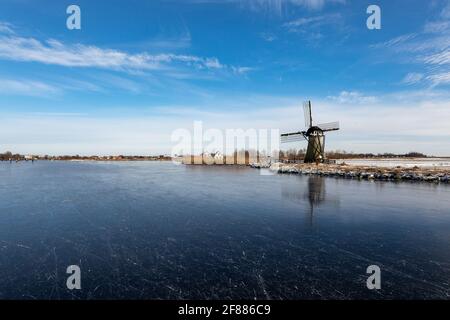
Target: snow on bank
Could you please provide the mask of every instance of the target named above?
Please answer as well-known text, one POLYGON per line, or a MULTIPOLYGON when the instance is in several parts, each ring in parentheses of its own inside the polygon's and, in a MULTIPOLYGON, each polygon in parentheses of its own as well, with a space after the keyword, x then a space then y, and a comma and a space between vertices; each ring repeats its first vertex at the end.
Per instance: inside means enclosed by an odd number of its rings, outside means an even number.
POLYGON ((275 163, 270 166, 270 170, 276 172, 283 174, 318 175, 332 177, 338 177, 350 179, 369 180, 400 181, 422 181, 440 183, 450 183, 450 167, 417 167, 406 168, 371 166, 363 166, 344 164, 289 164, 275 163))
POLYGON ((450 158, 411 158, 403 159, 388 158, 384 159, 347 159, 337 160, 337 164, 347 163, 348 165, 363 166, 381 167, 390 168, 400 167, 407 168, 419 167, 422 168, 433 168, 450 167, 450 158))

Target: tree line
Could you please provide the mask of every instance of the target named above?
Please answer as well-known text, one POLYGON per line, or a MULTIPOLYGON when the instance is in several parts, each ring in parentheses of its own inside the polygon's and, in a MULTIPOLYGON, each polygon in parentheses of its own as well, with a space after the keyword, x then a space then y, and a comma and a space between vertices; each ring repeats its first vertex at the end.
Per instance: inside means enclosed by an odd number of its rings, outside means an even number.
MULTIPOLYGON (((404 154, 384 153, 356 153, 337 150, 335 151, 330 151, 326 152, 326 157, 329 159, 334 159, 367 158, 424 158, 429 157, 422 153, 413 151, 404 154)), ((288 149, 290 150, 280 151, 280 160, 303 160, 306 153, 306 149, 288 149)))
POLYGON ((0 161, 18 160, 23 160, 25 157, 23 155, 17 154, 13 154, 12 152, 8 151, 4 152, 6 153, 0 153, 0 161))

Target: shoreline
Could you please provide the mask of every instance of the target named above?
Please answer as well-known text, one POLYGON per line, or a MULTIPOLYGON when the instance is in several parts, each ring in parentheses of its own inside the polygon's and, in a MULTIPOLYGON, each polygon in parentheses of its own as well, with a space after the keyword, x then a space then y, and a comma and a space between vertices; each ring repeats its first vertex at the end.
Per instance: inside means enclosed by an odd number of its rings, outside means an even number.
MULTIPOLYGON (((444 167, 429 168, 427 167, 414 167, 410 168, 404 167, 397 167, 393 168, 387 167, 367 166, 363 166, 343 164, 291 164, 275 163, 270 166, 269 170, 274 171, 280 174, 320 175, 318 176, 337 177, 347 179, 389 181, 395 182, 406 181, 441 183, 447 184, 450 183, 450 168, 444 167)), ((264 166, 253 165, 252 168, 264 168, 264 166)))
POLYGON ((148 161, 155 162, 169 162, 173 160, 174 159, 151 159, 147 158, 145 159, 135 158, 131 158, 129 159, 23 159, 17 160, 13 159, 9 160, 0 160, 0 164, 2 162, 41 162, 45 161, 50 162, 150 162, 148 161))

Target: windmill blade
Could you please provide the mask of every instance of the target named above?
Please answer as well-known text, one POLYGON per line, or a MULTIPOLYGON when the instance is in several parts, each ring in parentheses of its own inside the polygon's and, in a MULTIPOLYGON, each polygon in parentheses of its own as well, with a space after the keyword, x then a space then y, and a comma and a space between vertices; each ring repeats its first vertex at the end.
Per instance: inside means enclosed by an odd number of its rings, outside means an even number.
POLYGON ((306 138, 302 135, 295 135, 297 136, 281 137, 282 142, 283 141, 287 141, 298 140, 303 140, 306 138))
POLYGON ((287 133, 279 135, 282 137, 288 137, 295 136, 299 135, 302 136, 307 132, 305 131, 298 131, 300 132, 287 133))
POLYGON ((285 139, 281 138, 280 143, 283 144, 297 142, 301 142, 305 140, 305 139, 302 135, 301 137, 295 138, 291 138, 285 139))
POLYGON ((280 142, 282 143, 286 143, 303 141, 305 138, 304 133, 302 132, 296 132, 298 133, 294 133, 282 134, 280 138, 280 142))
POLYGON ((326 132, 327 131, 332 131, 339 130, 339 122, 329 122, 331 123, 318 124, 317 127, 319 127, 322 131, 326 132))
POLYGON ((311 109, 311 105, 310 101, 307 101, 303 103, 304 114, 305 122, 305 126, 306 128, 310 128, 312 125, 312 118, 311 109))

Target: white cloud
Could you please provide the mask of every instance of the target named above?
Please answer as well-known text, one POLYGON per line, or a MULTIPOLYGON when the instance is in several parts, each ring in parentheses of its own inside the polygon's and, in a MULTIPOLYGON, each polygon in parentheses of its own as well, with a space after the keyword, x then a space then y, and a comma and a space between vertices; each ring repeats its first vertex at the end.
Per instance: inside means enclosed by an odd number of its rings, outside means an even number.
POLYGON ((441 12, 440 16, 445 19, 450 19, 450 1, 447 1, 447 5, 445 6, 441 12))
POLYGON ((427 33, 440 33, 450 29, 450 22, 448 21, 434 21, 430 22, 427 22, 425 26, 424 27, 424 32, 427 33))
POLYGON ((326 24, 331 24, 335 22, 336 22, 336 20, 341 18, 341 14, 328 14, 326 15, 317 16, 311 17, 303 17, 296 20, 285 23, 283 26, 291 29, 299 27, 307 26, 308 27, 319 27, 326 24))
POLYGON ((294 7, 301 7, 311 11, 317 11, 322 9, 328 4, 345 4, 347 0, 190 0, 191 3, 203 4, 205 3, 216 4, 220 3, 221 4, 225 3, 236 4, 242 8, 250 10, 256 12, 261 12, 267 14, 279 15, 283 15, 283 13, 288 12, 294 7))
MULTIPOLYGON (((431 81, 434 85, 446 84, 450 84, 450 72, 442 72, 444 73, 439 73, 433 74, 427 77, 427 79, 431 81)), ((450 107, 450 102, 449 104, 449 109, 450 107)))
POLYGON ((268 42, 271 42, 277 39, 276 35, 275 35, 272 33, 266 32, 262 32, 264 33, 260 33, 260 37, 264 40, 268 42))
POLYGON ((428 64, 438 64, 436 65, 450 64, 450 48, 434 54, 431 54, 424 56, 423 61, 428 64))
POLYGON ((181 64, 198 68, 216 69, 223 67, 216 58, 205 58, 189 55, 163 54, 151 55, 147 53, 132 54, 112 49, 104 49, 94 46, 89 46, 80 44, 72 45, 68 45, 53 39, 49 40, 44 43, 32 38, 27 38, 12 36, 0 37, 0 57, 4 59, 19 61, 36 62, 71 67, 91 67, 113 69, 162 70, 176 64, 181 64))
POLYGON ((337 32, 338 33, 337 42, 329 40, 327 44, 333 43, 334 45, 339 44, 346 40, 346 32, 347 28, 345 25, 343 17, 340 13, 331 13, 322 15, 301 17, 295 20, 287 22, 282 25, 287 31, 299 34, 308 45, 317 45, 318 42, 331 37, 337 32), (330 29, 330 28, 334 29, 332 33, 322 31, 325 29, 330 29))
POLYGON ((219 62, 217 58, 209 58, 204 60, 204 66, 208 68, 215 69, 221 69, 225 67, 219 62))
POLYGON ((310 40, 315 42, 323 37, 323 35, 320 30, 323 27, 332 25, 334 27, 341 26, 342 22, 342 16, 338 12, 333 14, 328 14, 317 16, 302 17, 295 20, 284 23, 282 26, 291 32, 297 32, 302 34, 310 40))
POLYGON ((447 1, 447 5, 443 8, 439 15, 439 18, 436 20, 427 22, 424 28, 424 32, 429 33, 441 33, 450 31, 450 1, 447 1))
POLYGON ((343 91, 337 96, 332 96, 326 97, 331 100, 332 100, 341 104, 362 104, 373 103, 377 101, 377 98, 373 96, 367 96, 357 91, 343 91))
POLYGON ((322 9, 326 3, 337 3, 344 4, 345 2, 345 0, 291 0, 292 3, 296 5, 300 5, 308 8, 311 9, 317 10, 318 9, 322 9))
POLYGON ((60 91, 57 87, 38 81, 4 79, 0 79, 0 92, 4 95, 17 95, 40 96, 47 96, 56 94, 60 92, 60 91))
POLYGON ((270 11, 276 13, 281 13, 284 7, 285 7, 289 4, 296 6, 300 6, 310 10, 319 10, 323 8, 327 3, 345 3, 345 0, 238 0, 241 4, 246 5, 255 10, 260 10, 264 9, 266 11, 270 11))
MULTIPOLYGON (((300 6, 312 10, 320 10, 327 4, 337 3, 340 4, 344 4, 346 0, 253 0, 254 3, 257 3, 262 6, 266 5, 276 9, 281 10, 282 6, 288 3, 296 6, 300 6)), ((252 3, 252 0, 248 1, 252 3)))
POLYGON ((402 81, 402 83, 410 85, 413 84, 420 82, 424 77, 424 75, 420 73, 408 73, 404 78, 402 81))
MULTIPOLYGON (((26 38, 13 33, 9 23, 0 23, 0 60, 7 60, 31 63, 37 63, 75 68, 92 68, 123 72, 142 78, 137 82, 130 79, 122 78, 110 73, 101 81, 90 83, 85 80, 75 80, 58 82, 56 79, 52 85, 34 81, 5 80, 0 90, 1 94, 30 95, 47 97, 54 93, 78 89, 99 92, 105 92, 108 86, 125 90, 134 93, 151 92, 153 86, 159 86, 165 82, 178 81, 178 85, 187 79, 200 79, 210 81, 217 79, 217 76, 242 75, 249 72, 252 68, 224 64, 215 57, 202 57, 193 55, 168 53, 152 54, 147 52, 131 53, 119 50, 83 44, 71 44, 52 39, 44 41, 34 38, 26 38)), ((96 78, 95 73, 89 77, 96 78)))
POLYGON ((178 50, 187 48, 191 46, 191 42, 192 40, 190 32, 186 27, 180 34, 176 35, 169 35, 159 36, 141 41, 135 42, 127 42, 127 45, 132 47, 139 48, 155 48, 161 50, 178 50))
POLYGON ((384 42, 378 43, 374 45, 370 46, 373 48, 387 48, 396 47, 416 37, 418 35, 414 33, 410 34, 407 34, 396 37, 384 42))
POLYGON ((254 70, 254 68, 246 67, 233 67, 232 69, 234 73, 239 74, 245 74, 254 70))
POLYGON ((318 16, 316 17, 300 18, 294 21, 289 22, 284 24, 284 26, 289 27, 297 27, 305 25, 310 25, 308 24, 320 22, 324 20, 324 16, 318 16))
POLYGON ((0 33, 11 34, 13 34, 14 33, 12 25, 6 22, 1 22, 0 20, 0 33))
MULTIPOLYGON (((140 83, 127 78, 122 77, 110 74, 96 74, 91 76, 96 84, 100 84, 104 87, 110 86, 116 90, 123 90, 129 93, 140 93, 144 91, 144 86, 140 83)), ((80 86, 81 88, 85 88, 92 91, 100 91, 105 89, 98 90, 96 87, 90 88, 84 85, 83 87, 84 83, 81 83, 80 86)))

